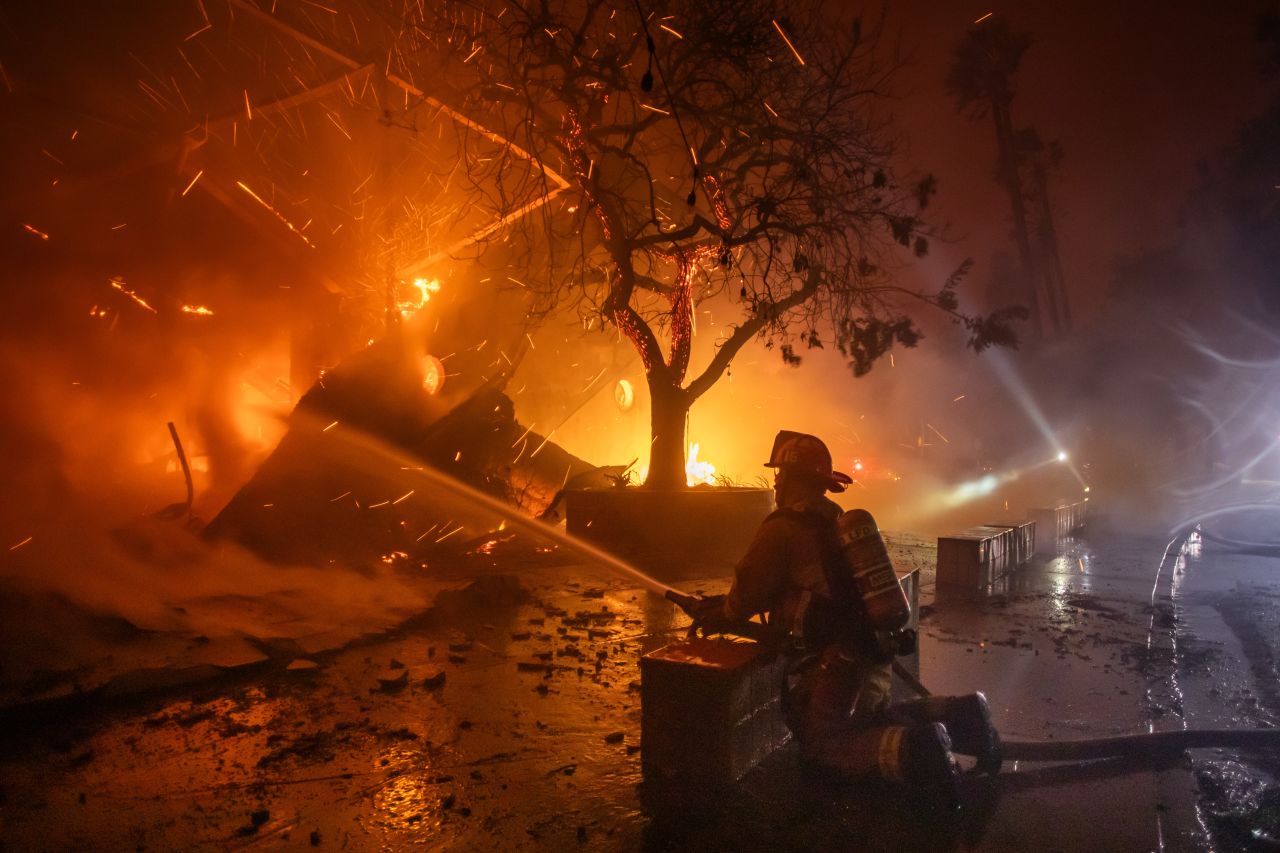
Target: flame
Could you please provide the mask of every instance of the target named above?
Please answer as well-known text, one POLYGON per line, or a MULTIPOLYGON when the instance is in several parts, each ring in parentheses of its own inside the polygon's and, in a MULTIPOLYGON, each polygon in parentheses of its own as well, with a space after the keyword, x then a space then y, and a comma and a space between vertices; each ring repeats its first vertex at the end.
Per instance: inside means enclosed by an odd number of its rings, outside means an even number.
POLYGON ((204 306, 189 305, 188 304, 181 307, 181 311, 184 313, 202 316, 211 316, 215 313, 210 309, 204 306))
POLYGON ((424 307, 430 300, 433 294, 438 293, 441 288, 439 281, 435 279, 417 278, 410 282, 401 284, 409 284, 414 292, 409 299, 400 301, 398 306, 402 316, 406 316, 424 307))
POLYGON ((708 462, 698 460, 699 447, 698 443, 693 443, 690 448, 686 464, 686 478, 688 486, 694 486, 699 484, 714 485, 716 469, 714 465, 708 462))

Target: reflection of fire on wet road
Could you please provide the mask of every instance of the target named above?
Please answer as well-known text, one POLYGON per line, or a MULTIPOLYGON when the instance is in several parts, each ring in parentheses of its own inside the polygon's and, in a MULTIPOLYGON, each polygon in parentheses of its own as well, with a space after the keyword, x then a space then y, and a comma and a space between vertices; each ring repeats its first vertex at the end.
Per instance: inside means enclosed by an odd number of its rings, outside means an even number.
MULTIPOLYGON (((641 801, 638 731, 638 656, 681 635, 684 622, 667 603, 574 565, 527 573, 532 600, 515 607, 457 611, 309 666, 227 686, 209 695, 148 701, 85 732, 41 731, 0 760, 0 783, 7 795, 5 840, 17 846, 118 848, 144 840, 150 847, 185 848, 256 841, 307 845, 312 833, 329 846, 402 848, 415 843, 472 850, 505 838, 504 849, 638 849, 658 838, 675 850, 715 841, 738 850, 755 844, 784 849, 800 835, 840 846, 875 842, 884 849, 941 847, 950 842, 941 828, 921 827, 918 811, 861 789, 857 797, 798 775, 784 760, 744 779, 747 801, 758 805, 698 824, 680 820, 690 804, 641 801), (127 827, 116 818, 122 808, 134 815, 127 827)), ((1145 648, 1154 542, 1076 542, 1065 557, 1027 568, 999 594, 962 601, 926 599, 921 678, 938 692, 987 691, 1001 730, 1016 739, 1073 738, 1142 730, 1152 712, 1143 686, 1169 678, 1162 652, 1145 648)), ((965 816, 980 834, 1022 848, 1085 845, 1120 803, 1133 816, 1156 814, 1154 777, 1141 770, 1069 772, 1023 766, 1006 768, 994 809, 965 816), (1046 795, 1073 803, 1052 822, 1043 820, 1046 795)), ((1225 713, 1267 719, 1271 702, 1220 671, 1230 656, 1205 639, 1179 638, 1179 679, 1189 704, 1204 699, 1225 713), (1207 689, 1232 684, 1226 705, 1207 689)), ((1251 766, 1214 756, 1200 766, 1227 788, 1203 782, 1218 807, 1232 791, 1233 826, 1270 831, 1251 804, 1269 802, 1251 766)), ((1270 597, 1228 592, 1220 606, 1260 628, 1275 616, 1270 597)), ((1117 847, 1144 850, 1158 839, 1156 824, 1134 819, 1112 829, 1117 847)), ((895 560, 928 560, 929 543, 903 540, 894 546, 895 560)), ((1199 605, 1183 587, 1178 608, 1194 623, 1199 605)), ((1261 660, 1274 636, 1258 632, 1251 659, 1261 660)), ((1165 833, 1188 816, 1165 804, 1165 833)), ((699 585, 708 592, 724 590, 724 579, 699 585)))

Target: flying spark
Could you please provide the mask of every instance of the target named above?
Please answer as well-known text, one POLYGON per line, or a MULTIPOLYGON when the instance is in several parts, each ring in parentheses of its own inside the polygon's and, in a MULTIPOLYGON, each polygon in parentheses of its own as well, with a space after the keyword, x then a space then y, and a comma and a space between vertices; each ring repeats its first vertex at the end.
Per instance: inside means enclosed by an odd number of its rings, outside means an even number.
POLYGON ((806 63, 776 19, 772 20, 773 25, 779 34, 793 54, 801 66, 805 66, 806 63))
POLYGON ((184 196, 192 189, 199 180, 203 174, 203 170, 200 169, 183 191, 181 195, 184 196))
POLYGON ((245 184, 241 181, 237 181, 237 185, 246 193, 271 213, 291 231, 296 234, 300 238, 309 246, 314 247, 310 240, 286 218, 245 184))
POLYGON ((112 278, 109 282, 113 288, 129 297, 136 303, 145 309, 153 313, 159 312, 154 308, 135 292, 126 288, 122 279, 118 279, 112 278))

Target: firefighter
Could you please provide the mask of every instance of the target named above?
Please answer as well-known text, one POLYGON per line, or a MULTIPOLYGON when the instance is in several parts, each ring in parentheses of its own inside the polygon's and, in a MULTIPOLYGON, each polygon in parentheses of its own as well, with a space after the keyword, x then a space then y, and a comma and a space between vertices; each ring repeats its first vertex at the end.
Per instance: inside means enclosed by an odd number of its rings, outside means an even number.
POLYGON ((841 554, 836 524, 843 511, 824 494, 843 491, 852 481, 848 475, 834 471, 828 447, 815 436, 783 430, 777 435, 767 467, 775 468, 776 511, 765 520, 738 566, 728 595, 705 597, 692 615, 705 633, 732 632, 732 625, 763 612, 789 660, 783 707, 806 763, 847 778, 879 778, 904 783, 947 804, 955 804, 956 768, 950 749, 979 757, 979 768, 992 772, 999 767, 999 743, 982 693, 959 697, 940 697, 890 704, 892 654, 868 623, 868 608, 860 601, 843 600, 858 593, 848 579, 854 569, 841 554))

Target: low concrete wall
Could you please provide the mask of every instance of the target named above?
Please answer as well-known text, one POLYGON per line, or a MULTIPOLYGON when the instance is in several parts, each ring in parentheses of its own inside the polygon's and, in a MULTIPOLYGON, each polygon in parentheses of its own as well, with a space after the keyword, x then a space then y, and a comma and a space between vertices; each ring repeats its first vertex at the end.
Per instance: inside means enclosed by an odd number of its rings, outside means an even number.
POLYGON ((1041 554, 1055 553, 1059 540, 1067 537, 1084 526, 1087 521, 1088 499, 1070 503, 1064 502, 1046 507, 1030 509, 1029 514, 1036 522, 1036 553, 1041 554))
POLYGON ((985 525, 992 528, 1008 530, 1010 534, 1010 540, 1007 549, 1009 563, 1009 569, 1016 568, 1031 559, 1035 552, 1035 547, 1037 526, 1035 521, 1031 520, 993 522, 985 525))
POLYGON ((1027 561, 1035 551, 1038 526, 1035 521, 995 522, 938 538, 938 551, 936 580, 939 585, 957 588, 976 589, 988 586, 1001 576, 1027 561))

